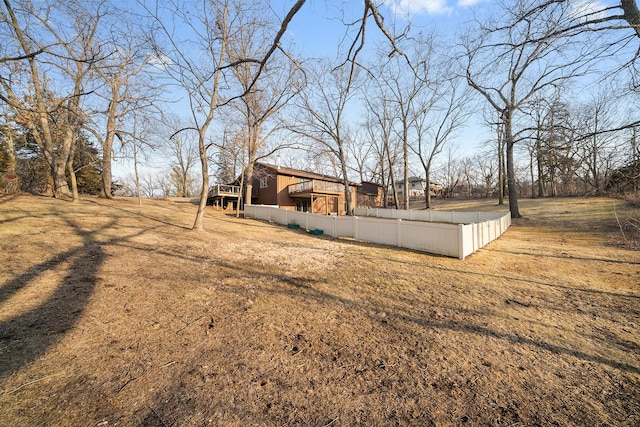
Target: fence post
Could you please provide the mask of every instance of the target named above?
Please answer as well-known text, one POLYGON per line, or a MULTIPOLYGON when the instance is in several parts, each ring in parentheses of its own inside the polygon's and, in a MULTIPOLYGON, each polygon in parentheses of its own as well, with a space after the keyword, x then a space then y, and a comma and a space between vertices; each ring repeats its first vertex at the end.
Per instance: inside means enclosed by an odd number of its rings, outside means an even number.
POLYGON ((339 237, 337 235, 337 216, 333 216, 333 237, 335 238, 339 237))
POLYGON ((305 212, 305 229, 308 230, 309 230, 309 212, 307 212, 309 211, 305 212))
POLYGON ((397 246, 401 248, 402 248, 402 219, 397 219, 397 246))
POLYGON ((464 225, 462 224, 458 224, 458 257, 460 260, 464 260, 465 255, 464 254, 464 225))

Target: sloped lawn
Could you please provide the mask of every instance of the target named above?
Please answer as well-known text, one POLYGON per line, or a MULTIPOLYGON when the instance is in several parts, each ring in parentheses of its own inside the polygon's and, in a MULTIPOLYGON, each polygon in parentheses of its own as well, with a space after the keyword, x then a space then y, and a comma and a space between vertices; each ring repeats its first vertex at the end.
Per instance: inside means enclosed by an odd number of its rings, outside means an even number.
MULTIPOLYGON (((640 425, 640 254, 623 243, 616 215, 637 215, 619 199, 573 199, 521 200, 522 215, 502 237, 463 261, 393 248, 332 239, 210 210, 205 221, 206 233, 190 231, 196 207, 188 203, 149 201, 84 199, 78 204, 25 195, 0 197, 0 424, 11 426, 54 425, 72 426, 309 425, 313 426, 390 425, 640 425)), ((491 201, 436 202, 437 207, 464 210, 506 210, 491 201)))

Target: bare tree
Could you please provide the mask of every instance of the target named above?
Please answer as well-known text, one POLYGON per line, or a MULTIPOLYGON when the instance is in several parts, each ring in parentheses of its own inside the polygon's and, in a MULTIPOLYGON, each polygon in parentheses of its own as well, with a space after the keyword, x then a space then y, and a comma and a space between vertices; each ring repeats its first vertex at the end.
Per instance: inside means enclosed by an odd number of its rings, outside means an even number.
MULTIPOLYGON (((640 11, 635 0, 620 0, 618 5, 611 5, 598 2, 591 2, 583 3, 564 0, 546 0, 530 3, 528 12, 521 16, 520 20, 527 20, 543 11, 555 8, 559 3, 564 3, 573 8, 573 14, 565 16, 561 23, 551 35, 554 37, 561 36, 573 37, 588 32, 614 31, 621 32, 620 38, 615 39, 611 47, 615 45, 625 45, 635 37, 640 37, 640 11)), ((535 39, 531 41, 537 42, 542 39, 535 39)))
POLYGON ((168 153, 168 158, 170 162, 171 175, 175 188, 175 195, 178 197, 186 197, 191 195, 190 190, 192 178, 192 171, 197 164, 198 160, 198 155, 197 140, 192 133, 182 132, 177 132, 188 126, 176 118, 170 118, 165 125, 166 135, 160 138, 163 140, 165 149, 168 153))
POLYGON ((133 111, 127 122, 127 127, 122 130, 123 144, 121 152, 130 155, 133 162, 134 171, 133 180, 133 188, 131 192, 137 197, 139 206, 142 204, 142 197, 140 171, 140 165, 148 161, 148 155, 149 151, 153 151, 157 148, 153 141, 152 135, 155 133, 151 129, 157 129, 158 125, 154 120, 152 120, 149 114, 143 111, 133 111))
POLYGON ((617 145, 621 146, 623 144, 616 144, 616 133, 602 133, 602 129, 610 129, 615 127, 615 123, 620 121, 615 119, 617 111, 616 107, 615 92, 608 88, 595 95, 586 103, 579 107, 577 129, 590 134, 589 138, 581 139, 577 142, 577 150, 579 150, 580 164, 583 171, 582 175, 586 186, 585 193, 602 194, 607 184, 607 179, 615 165, 616 151, 617 145))
POLYGON ((246 203, 251 203, 252 193, 252 182, 254 166, 258 160, 271 156, 278 151, 289 146, 281 141, 275 145, 269 146, 270 137, 284 127, 282 120, 278 120, 277 115, 298 92, 302 86, 302 73, 297 61, 292 61, 286 53, 271 56, 268 67, 261 68, 259 62, 246 59, 259 57, 265 54, 275 31, 276 26, 272 18, 265 14, 260 2, 248 2, 238 13, 238 21, 244 23, 236 28, 226 47, 229 60, 233 65, 232 72, 243 96, 234 100, 232 104, 236 113, 241 113, 243 133, 246 140, 241 143, 246 147, 247 158, 244 178, 246 203))
POLYGON ((460 161, 456 155, 457 147, 450 145, 446 147, 445 155, 446 153, 446 158, 439 171, 439 180, 445 185, 445 197, 452 197, 456 194, 457 188, 461 185, 462 175, 460 161))
POLYGON ((165 175, 160 175, 149 173, 145 173, 140 175, 139 179, 140 183, 140 190, 143 198, 153 198, 158 197, 162 193, 165 197, 168 196, 167 189, 170 189, 170 183, 165 175))
POLYGON ((396 143, 393 129, 394 123, 394 113, 391 104, 383 94, 384 90, 378 85, 374 85, 373 90, 365 92, 365 101, 368 116, 365 126, 375 154, 375 162, 374 175, 377 175, 379 183, 383 186, 384 192, 384 207, 388 207, 388 193, 389 189, 392 191, 393 203, 396 208, 399 204, 396 183, 396 171, 401 155, 400 145, 396 143), (371 95, 372 91, 376 94, 371 95))
POLYGON ((217 182, 226 184, 234 181, 244 169, 245 138, 242 133, 238 133, 231 127, 226 127, 223 132, 223 136, 220 138, 220 142, 214 144, 216 151, 213 155, 213 163, 216 169, 215 175, 217 182))
POLYGON ((372 140, 371 138, 367 138, 366 132, 367 132, 366 128, 360 127, 352 140, 350 140, 346 148, 348 157, 351 160, 352 168, 359 178, 360 182, 368 181, 372 180, 373 170, 369 164, 372 154, 374 150, 372 140))
POLYGON ((191 125, 177 132, 193 131, 197 134, 202 183, 200 201, 192 229, 200 231, 204 229, 203 222, 209 187, 209 176, 208 151, 210 144, 208 140, 208 132, 222 101, 220 91, 224 71, 232 65, 228 63, 227 46, 237 15, 228 0, 218 2, 203 2, 194 7, 183 8, 179 3, 172 1, 145 7, 147 12, 155 19, 154 60, 186 95, 190 116, 191 125))
POLYGON ((321 62, 313 69, 307 70, 309 84, 301 93, 297 100, 299 115, 295 120, 295 125, 289 126, 291 131, 313 142, 321 151, 329 154, 331 159, 335 160, 339 166, 345 189, 346 210, 349 216, 352 212, 352 203, 348 172, 347 146, 348 140, 351 136, 347 127, 345 114, 349 103, 353 97, 353 77, 345 68, 332 68, 328 62, 321 62))
POLYGON ((403 209, 409 209, 409 194, 410 148, 416 137, 415 132, 416 121, 423 110, 430 107, 422 104, 432 102, 434 100, 421 99, 421 95, 430 83, 430 78, 429 57, 433 48, 433 40, 429 39, 415 41, 415 47, 408 58, 403 56, 395 56, 391 58, 374 71, 377 75, 385 77, 376 80, 384 89, 382 94, 393 109, 394 130, 402 145, 403 175, 403 209))
POLYGON ((101 90, 95 91, 101 105, 92 113, 92 122, 87 128, 102 146, 102 186, 101 197, 112 198, 112 166, 116 137, 122 143, 126 138, 124 129, 127 120, 132 120, 133 114, 143 111, 151 113, 150 107, 159 100, 157 79, 150 73, 152 56, 150 55, 148 42, 141 33, 141 26, 133 24, 124 11, 111 10, 111 13, 118 15, 118 21, 110 25, 106 40, 101 41, 100 49, 105 54, 95 70, 96 77, 102 84, 101 90))
MULTIPOLYGON (((430 85, 425 91, 431 92, 426 97, 422 96, 423 101, 420 106, 420 111, 415 122, 417 142, 412 147, 419 158, 424 170, 426 182, 425 205, 427 209, 431 208, 431 180, 432 168, 437 155, 441 153, 446 144, 450 142, 455 134, 464 124, 470 114, 469 103, 469 91, 462 80, 453 74, 449 67, 442 69, 439 77, 435 77, 436 85, 430 85)), ((443 60, 438 63, 448 63, 443 60)))
POLYGON ((501 3, 499 22, 478 23, 476 34, 467 34, 464 39, 466 80, 500 115, 500 120, 504 127, 504 139, 506 148, 509 206, 512 218, 520 217, 517 195, 514 149, 515 142, 514 116, 526 106, 527 101, 536 94, 558 86, 580 74, 591 57, 584 44, 558 34, 558 25, 571 17, 573 10, 566 3, 556 3, 553 7, 541 9, 532 8, 531 0, 519 0, 514 3, 501 3))
POLYGON ((475 162, 475 168, 480 175, 479 178, 482 181, 484 197, 490 197, 493 189, 496 184, 496 160, 495 156, 487 155, 481 153, 474 156, 473 159, 475 162))
POLYGON ((100 4, 71 2, 37 5, 17 3, 18 9, 8 0, 3 0, 4 10, 0 15, 2 22, 10 31, 12 52, 0 62, 8 73, 0 75, 0 85, 3 89, 0 99, 10 107, 16 116, 16 121, 26 126, 39 146, 49 166, 53 184, 53 196, 58 197, 72 197, 77 201, 77 189, 71 194, 66 177, 67 170, 73 175, 73 145, 84 120, 81 105, 82 98, 87 94, 86 84, 90 69, 99 58, 94 46, 94 37, 103 14, 100 4), (53 112, 65 120, 56 122, 57 133, 52 127, 53 112), (55 75, 58 81, 56 85, 51 84, 51 75, 55 75))

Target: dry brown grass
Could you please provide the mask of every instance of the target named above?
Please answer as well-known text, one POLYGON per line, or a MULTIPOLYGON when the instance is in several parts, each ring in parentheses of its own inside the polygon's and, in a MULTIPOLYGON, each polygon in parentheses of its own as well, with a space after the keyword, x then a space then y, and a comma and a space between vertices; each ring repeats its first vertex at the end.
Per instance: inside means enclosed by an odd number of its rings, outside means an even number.
MULTIPOLYGON (((613 199, 521 200, 522 217, 499 239, 463 261, 385 247, 317 237, 275 225, 208 212, 203 233, 189 231, 196 207, 187 203, 148 200, 140 208, 134 201, 86 199, 79 204, 29 196, 0 197, 0 424, 15 426, 48 425, 78 426, 303 425, 638 425, 640 421, 640 253, 612 244, 622 239, 612 209, 627 215, 633 208, 613 199)), ((459 210, 506 210, 490 201, 437 202, 438 207, 459 210)))

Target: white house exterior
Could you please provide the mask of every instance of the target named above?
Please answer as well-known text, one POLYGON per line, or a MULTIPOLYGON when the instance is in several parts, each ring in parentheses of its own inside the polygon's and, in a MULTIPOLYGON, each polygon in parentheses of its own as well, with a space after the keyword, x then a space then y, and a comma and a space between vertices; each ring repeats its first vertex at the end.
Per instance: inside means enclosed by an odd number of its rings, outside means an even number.
MULTIPOLYGON (((426 192, 426 179, 420 178, 414 176, 409 178, 409 198, 418 197, 424 197, 426 192)), ((441 184, 431 181, 430 184, 431 196, 443 196, 445 189, 441 184)), ((404 190, 404 179, 396 183, 396 187, 398 196, 401 200, 403 198, 404 190)))
MULTIPOLYGON (((425 195, 426 184, 426 180, 418 177, 413 176, 408 178, 409 186, 408 193, 409 191, 409 197, 421 197, 425 195)), ((404 195, 404 180, 396 182, 396 188, 398 197, 402 198, 404 195)))

